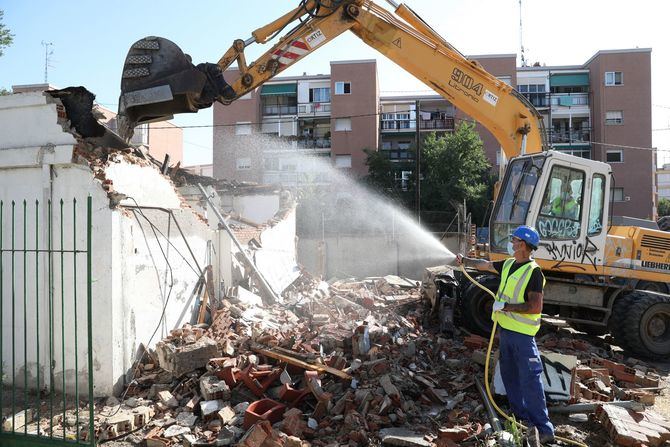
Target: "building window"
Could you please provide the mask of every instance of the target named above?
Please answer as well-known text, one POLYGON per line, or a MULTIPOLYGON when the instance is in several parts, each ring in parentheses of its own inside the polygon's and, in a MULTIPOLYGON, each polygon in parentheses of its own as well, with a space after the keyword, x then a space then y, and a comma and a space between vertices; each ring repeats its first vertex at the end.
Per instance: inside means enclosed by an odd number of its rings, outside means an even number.
POLYGON ((350 82, 335 82, 335 94, 339 95, 346 94, 350 94, 351 92, 351 86, 350 82))
POLYGON ((249 122, 237 122, 236 124, 235 131, 236 135, 250 135, 251 133, 251 123, 249 122))
POLYGON ((330 102, 330 87, 325 87, 323 88, 313 88, 309 89, 309 101, 317 103, 326 102, 330 102))
POLYGON ((351 118, 336 118, 335 121, 335 131, 351 131, 352 129, 351 118))
POLYGON ((335 160, 335 167, 338 168, 351 168, 352 166, 352 162, 351 155, 336 155, 335 160))
POLYGON ((245 158, 238 158, 236 161, 236 166, 237 170, 250 170, 251 168, 251 159, 247 157, 245 158))
POLYGON ((622 125, 623 123, 623 111, 607 111, 606 113, 605 120, 605 124, 608 125, 622 125))
POLYGON ((621 202, 625 200, 624 192, 624 188, 619 187, 611 188, 611 192, 613 201, 617 202, 621 202))
POLYGON ((398 141, 398 149, 403 150, 407 150, 411 148, 412 144, 412 142, 410 141, 398 141))
POLYGON ((546 90, 545 84, 519 84, 518 89, 519 93, 523 94, 535 107, 547 107, 548 105, 546 90))
POLYGON ((618 71, 615 71, 611 72, 605 72, 605 85, 608 86, 623 85, 623 76, 622 72, 618 71))
POLYGON ((382 144, 381 149, 384 150, 390 150, 392 147, 392 145, 390 141, 383 141, 382 144))
POLYGON ((606 161, 609 163, 623 163, 623 150, 608 150, 606 153, 606 161))

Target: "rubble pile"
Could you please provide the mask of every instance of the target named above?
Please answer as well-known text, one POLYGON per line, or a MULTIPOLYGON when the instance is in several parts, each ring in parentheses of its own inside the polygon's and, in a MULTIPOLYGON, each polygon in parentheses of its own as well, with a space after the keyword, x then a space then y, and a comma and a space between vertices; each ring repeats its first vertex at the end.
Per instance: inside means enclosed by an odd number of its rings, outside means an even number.
MULTIPOLYGON (((174 330, 134 366, 134 378, 119 401, 114 398, 96 404, 95 427, 99 443, 123 437, 125 441, 151 447, 181 445, 204 446, 238 445, 250 447, 365 445, 371 444, 432 446, 475 445, 497 445, 484 400, 475 385, 475 377, 481 377, 488 339, 463 333, 447 337, 423 323, 428 320, 417 283, 393 276, 326 283, 303 274, 284 294, 284 303, 264 307, 259 297, 239 287, 222 302, 210 325, 186 326, 174 330)), ((546 360, 545 375, 566 392, 550 408, 559 433, 596 445, 607 440, 615 445, 660 445, 670 439, 670 422, 648 409, 663 385, 660 376, 644 363, 623 357, 602 339, 585 340, 573 332, 547 325, 537 342, 546 360), (595 427, 600 437, 590 438, 595 427)), ((88 420, 74 421, 72 411, 56 418, 56 432, 84 436, 88 420)))

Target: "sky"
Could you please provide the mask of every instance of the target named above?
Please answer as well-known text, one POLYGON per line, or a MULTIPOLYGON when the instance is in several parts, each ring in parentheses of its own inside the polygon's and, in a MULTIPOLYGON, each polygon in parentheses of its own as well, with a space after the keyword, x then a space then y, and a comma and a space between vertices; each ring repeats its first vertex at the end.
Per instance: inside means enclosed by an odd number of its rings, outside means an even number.
MULTIPOLYGON (((10 89, 12 85, 44 83, 45 77, 45 49, 49 48, 48 82, 60 88, 82 85, 94 93, 98 103, 112 110, 117 110, 122 67, 129 47, 143 36, 158 35, 174 41, 197 62, 216 62, 236 38, 247 39, 253 30, 274 20, 297 5, 298 0, 248 0, 241 2, 228 0, 188 2, 127 1, 103 2, 76 0, 0 0, 0 9, 4 10, 4 23, 14 35, 14 42, 0 59, 0 87, 10 89)), ((523 24, 523 41, 527 61, 550 65, 581 65, 599 50, 638 48, 652 48, 652 126, 653 146, 657 148, 659 164, 670 161, 670 43, 667 32, 670 2, 651 0, 626 1, 620 0, 563 0, 559 2, 524 0, 520 9, 519 0, 408 0, 407 4, 463 54, 520 54, 520 16, 523 24)), ((285 71, 281 75, 328 74, 330 60, 377 59, 381 95, 433 93, 426 86, 348 32, 334 40, 285 71)), ((180 126, 204 126, 199 128, 184 128, 184 165, 212 163, 212 108, 193 114, 178 115, 173 122, 180 126)), ((251 45, 246 52, 248 62, 261 55, 271 46, 251 45)), ((378 4, 390 8, 384 0, 377 0, 378 4)))

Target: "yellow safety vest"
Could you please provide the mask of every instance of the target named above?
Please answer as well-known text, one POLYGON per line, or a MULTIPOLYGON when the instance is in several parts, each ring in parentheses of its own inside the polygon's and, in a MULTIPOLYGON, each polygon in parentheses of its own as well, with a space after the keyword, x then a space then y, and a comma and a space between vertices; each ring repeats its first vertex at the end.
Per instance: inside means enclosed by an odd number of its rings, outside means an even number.
POLYGON ((566 215, 570 215, 570 214, 577 205, 577 203, 574 199, 570 199, 563 204, 563 200, 558 196, 552 203, 552 214, 556 216, 566 215))
MULTIPOLYGON (((525 290, 529 282, 533 270, 540 267, 535 261, 531 261, 516 270, 513 274, 509 274, 511 267, 515 261, 514 258, 510 258, 505 261, 501 274, 501 285, 496 296, 496 300, 512 304, 525 303, 524 294, 525 290)), ((492 320, 497 321, 500 326, 506 329, 528 335, 534 336, 538 331, 540 327, 541 314, 523 314, 507 311, 501 311, 492 313, 492 320)), ((545 279, 543 285, 547 283, 545 279)))

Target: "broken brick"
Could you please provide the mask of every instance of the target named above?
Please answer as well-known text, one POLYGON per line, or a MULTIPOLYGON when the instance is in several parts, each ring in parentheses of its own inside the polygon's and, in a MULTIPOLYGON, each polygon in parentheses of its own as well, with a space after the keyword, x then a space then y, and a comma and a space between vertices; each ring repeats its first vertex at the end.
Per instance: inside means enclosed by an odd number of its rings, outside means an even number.
POLYGON ((259 421, 269 421, 274 424, 279 421, 282 417, 286 408, 286 406, 271 399, 261 399, 261 400, 254 402, 246 409, 244 417, 244 428, 248 428, 259 421))

